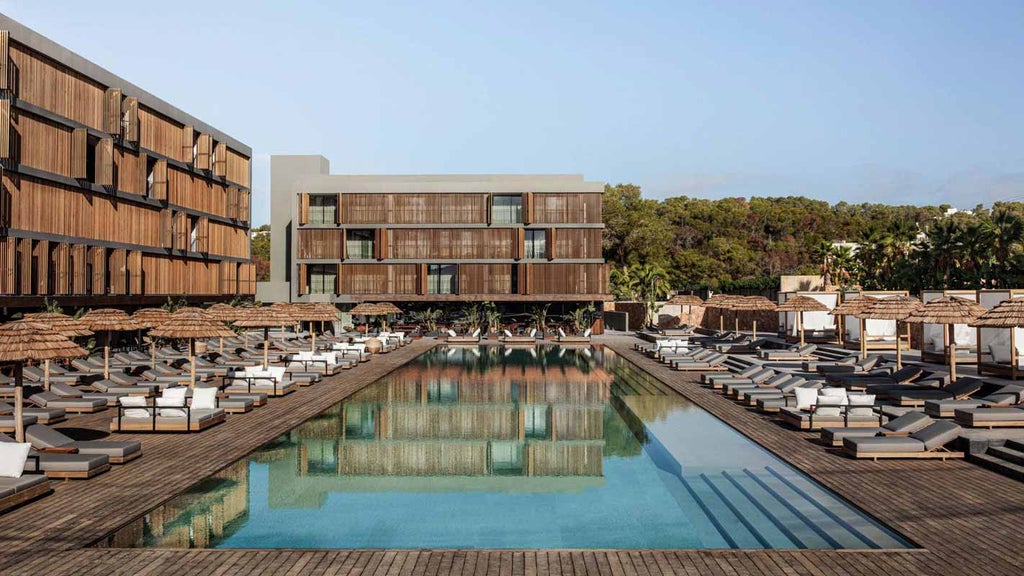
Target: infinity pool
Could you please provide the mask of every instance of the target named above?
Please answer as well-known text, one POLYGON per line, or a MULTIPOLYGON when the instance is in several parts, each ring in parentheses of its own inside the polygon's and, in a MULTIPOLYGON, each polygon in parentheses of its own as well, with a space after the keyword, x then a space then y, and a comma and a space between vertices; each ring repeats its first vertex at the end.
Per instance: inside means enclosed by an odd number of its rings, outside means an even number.
POLYGON ((906 548, 906 541, 607 349, 513 348, 492 347, 436 348, 199 484, 103 541, 102 546, 195 548, 906 548))

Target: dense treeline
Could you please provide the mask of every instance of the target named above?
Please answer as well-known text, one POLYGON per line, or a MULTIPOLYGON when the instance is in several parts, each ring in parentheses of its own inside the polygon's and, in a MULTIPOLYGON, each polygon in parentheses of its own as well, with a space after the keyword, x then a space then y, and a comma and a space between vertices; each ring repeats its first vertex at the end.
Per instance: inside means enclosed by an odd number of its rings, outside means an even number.
POLYGON ((876 204, 829 203, 802 197, 705 199, 678 197, 660 201, 643 198, 637 185, 606 186, 604 201, 605 228, 604 256, 619 273, 612 290, 618 289, 629 268, 641 264, 663 269, 673 290, 708 288, 723 291, 745 287, 769 288, 776 285, 779 274, 824 274, 831 284, 880 289, 986 288, 1024 285, 1024 203, 1008 203, 947 215, 947 206, 895 206, 876 204), (854 247, 832 246, 843 241, 858 244, 854 247))

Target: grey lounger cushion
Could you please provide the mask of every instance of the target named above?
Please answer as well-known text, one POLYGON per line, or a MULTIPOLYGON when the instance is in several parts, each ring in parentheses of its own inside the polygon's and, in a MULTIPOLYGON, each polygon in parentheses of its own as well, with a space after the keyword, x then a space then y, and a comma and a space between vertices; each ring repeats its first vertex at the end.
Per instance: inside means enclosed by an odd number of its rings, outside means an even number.
POLYGON ((850 437, 844 438, 843 443, 844 447, 859 453, 873 453, 888 452, 892 453, 909 452, 921 452, 925 451, 924 443, 914 438, 908 437, 890 437, 873 436, 869 437, 850 437))
POLYGON ((108 401, 104 398, 63 398, 52 392, 43 391, 32 395, 29 400, 39 406, 49 408, 62 408, 68 410, 97 410, 106 406, 108 401))
POLYGON ((1010 408, 978 408, 955 409, 955 418, 959 421, 968 421, 976 423, 993 422, 1005 423, 1006 422, 1020 422, 1024 427, 1024 409, 1012 407, 1010 408))
MULTIPOLYGON (((40 421, 53 422, 58 422, 66 419, 66 413, 64 409, 60 408, 49 408, 29 406, 23 407, 23 414, 35 417, 40 421)), ((9 411, 13 413, 14 406, 5 402, 0 402, 0 412, 5 411, 9 411)))
MULTIPOLYGON (((16 421, 13 415, 0 415, 0 428, 12 430, 14 429, 16 421)), ((22 414, 22 423, 25 427, 36 423, 39 419, 34 415, 22 414)))
POLYGON ((109 465, 109 459, 107 455, 101 454, 44 454, 39 454, 39 469, 36 469, 35 458, 28 459, 25 470, 35 472, 80 473, 90 472, 109 465))
POLYGON ((882 435, 886 432, 904 433, 909 435, 923 429, 935 421, 930 417, 921 412, 909 412, 899 417, 891 420, 880 427, 876 428, 836 427, 827 427, 822 429, 822 438, 829 443, 840 442, 847 437, 869 437, 882 435))
POLYGON ((14 478, 4 477, 0 478, 0 498, 5 498, 41 484, 48 482, 44 474, 23 474, 20 478, 14 478))
POLYGON ((26 438, 36 449, 51 448, 76 448, 80 454, 101 454, 113 459, 124 459, 142 450, 142 443, 136 440, 126 441, 76 441, 60 432, 46 426, 34 425, 26 428, 26 438))

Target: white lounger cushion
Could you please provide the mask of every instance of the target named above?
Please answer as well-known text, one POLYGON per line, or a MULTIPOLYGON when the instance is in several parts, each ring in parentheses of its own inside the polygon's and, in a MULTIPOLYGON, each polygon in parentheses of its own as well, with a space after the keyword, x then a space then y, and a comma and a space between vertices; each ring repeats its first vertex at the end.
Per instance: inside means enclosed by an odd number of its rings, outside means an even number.
POLYGON ((482 329, 478 328, 472 333, 471 337, 475 338, 480 336, 481 332, 481 330, 482 329))
POLYGON ((216 404, 217 388, 209 387, 197 388, 193 390, 192 404, 191 405, 192 409, 205 409, 212 410, 216 409, 216 404))
POLYGON ((852 394, 848 396, 848 415, 853 416, 872 416, 874 413, 873 408, 875 401, 875 395, 869 394, 852 394))
POLYGON ((28 455, 31 449, 31 443, 5 442, 0 442, 0 477, 7 478, 19 478, 22 476, 28 455))
POLYGON ((119 398, 119 403, 125 408, 124 412, 124 416, 128 418, 148 418, 152 415, 148 410, 141 408, 147 406, 146 398, 140 397, 127 396, 119 398))
POLYGON ((816 403, 818 396, 818 390, 809 388, 796 388, 794 391, 798 410, 809 410, 816 403))
POLYGON ((183 407, 184 405, 184 401, 173 397, 169 398, 163 397, 155 399, 156 404, 159 408, 159 416, 165 418, 173 418, 178 417, 183 418, 186 416, 186 412, 183 407))
POLYGON ((503 334, 508 338, 512 338, 513 336, 513 335, 509 330, 505 329, 504 331, 503 329, 503 334))
POLYGON ((446 331, 449 337, 456 337, 457 335, 457 333, 453 330, 450 329, 446 331))
POLYGON ((560 337, 565 338, 566 336, 566 334, 562 328, 558 328, 557 332, 560 337))

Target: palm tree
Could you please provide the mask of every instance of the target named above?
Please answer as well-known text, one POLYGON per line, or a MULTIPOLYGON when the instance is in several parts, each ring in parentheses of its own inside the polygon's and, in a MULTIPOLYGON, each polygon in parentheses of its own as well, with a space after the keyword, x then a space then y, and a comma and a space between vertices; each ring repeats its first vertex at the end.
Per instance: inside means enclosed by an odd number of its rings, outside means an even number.
POLYGON ((1024 240, 1024 222, 1016 215, 1005 209, 1000 209, 993 212, 991 216, 992 235, 991 240, 994 265, 991 279, 996 286, 1003 287, 1010 287, 1011 261, 1014 254, 1021 251, 1024 240))
POLYGON ((670 290, 667 272, 659 266, 651 264, 641 264, 630 267, 630 274, 637 282, 639 295, 644 304, 645 312, 644 324, 647 325, 653 322, 653 318, 657 311, 657 300, 668 295, 670 290))

